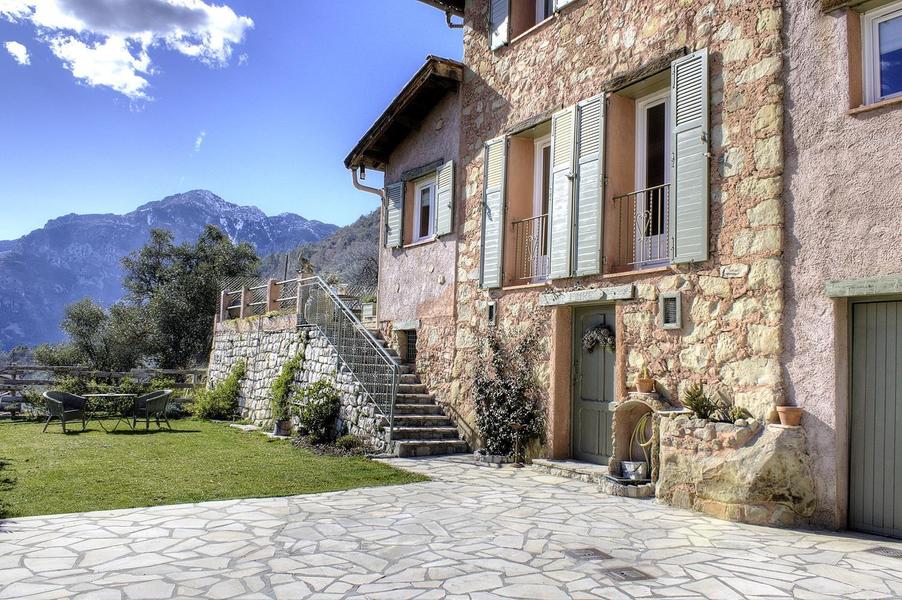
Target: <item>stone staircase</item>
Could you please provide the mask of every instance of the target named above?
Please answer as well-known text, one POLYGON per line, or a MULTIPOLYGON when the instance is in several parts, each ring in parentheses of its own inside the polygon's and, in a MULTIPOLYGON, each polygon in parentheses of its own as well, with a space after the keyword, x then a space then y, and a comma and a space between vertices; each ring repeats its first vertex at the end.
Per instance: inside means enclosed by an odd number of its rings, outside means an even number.
POLYGON ((461 439, 457 428, 422 382, 413 365, 402 363, 397 352, 390 347, 379 331, 371 329, 373 335, 400 367, 400 379, 394 413, 394 430, 393 437, 395 452, 399 457, 409 457, 433 455, 443 455, 468 452, 467 442, 461 439))

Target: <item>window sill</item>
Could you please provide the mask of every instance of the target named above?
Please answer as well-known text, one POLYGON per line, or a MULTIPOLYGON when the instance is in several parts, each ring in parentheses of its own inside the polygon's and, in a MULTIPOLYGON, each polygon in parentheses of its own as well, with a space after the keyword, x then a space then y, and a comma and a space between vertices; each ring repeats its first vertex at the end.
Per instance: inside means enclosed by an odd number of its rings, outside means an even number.
POLYGON ((437 236, 433 236, 428 238, 422 239, 402 246, 401 248, 404 249, 414 248, 422 246, 427 245, 436 241, 437 241, 438 237, 437 236))
POLYGON ((513 291, 524 290, 547 287, 550 283, 550 280, 546 281, 525 284, 511 285, 506 285, 502 287, 502 291, 513 291))
POLYGON ((863 105, 849 110, 845 113, 850 116, 854 116, 888 107, 894 106, 902 104, 902 96, 898 96, 886 99, 869 104, 863 105))
POLYGON ((637 269, 613 273, 606 273, 601 276, 601 280, 608 280, 626 278, 637 278, 644 275, 656 274, 668 272, 671 272, 671 268, 669 264, 661 266, 642 269, 637 269))
POLYGON ((555 19, 557 12, 551 16, 536 24, 519 34, 513 37, 507 45, 509 46, 513 45, 521 40, 530 36, 534 33, 543 28, 555 19))

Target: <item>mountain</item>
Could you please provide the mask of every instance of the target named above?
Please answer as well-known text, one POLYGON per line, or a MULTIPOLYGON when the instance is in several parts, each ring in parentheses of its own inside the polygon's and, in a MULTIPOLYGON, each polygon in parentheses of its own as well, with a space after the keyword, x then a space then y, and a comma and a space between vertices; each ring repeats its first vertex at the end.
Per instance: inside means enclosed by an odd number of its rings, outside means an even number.
POLYGON ((206 190, 193 190, 142 205, 128 214, 71 214, 48 221, 46 225, 16 240, 0 242, 0 349, 8 349, 16 345, 58 341, 64 338, 58 326, 67 304, 88 296, 107 306, 123 296, 121 258, 144 245, 152 228, 169 229, 178 243, 196 239, 206 224, 215 224, 234 241, 252 243, 260 256, 289 251, 303 244, 319 241, 336 232, 337 226, 308 219, 289 213, 269 217, 256 207, 235 205, 206 190))
POLYGON ((282 279, 285 275, 286 263, 289 277, 294 277, 300 257, 307 258, 321 275, 334 275, 347 282, 354 278, 361 263, 366 260, 376 260, 379 244, 379 231, 380 217, 379 210, 362 216, 352 224, 339 228, 331 235, 319 241, 303 245, 289 252, 281 252, 265 257, 262 262, 261 271, 264 276, 282 279))

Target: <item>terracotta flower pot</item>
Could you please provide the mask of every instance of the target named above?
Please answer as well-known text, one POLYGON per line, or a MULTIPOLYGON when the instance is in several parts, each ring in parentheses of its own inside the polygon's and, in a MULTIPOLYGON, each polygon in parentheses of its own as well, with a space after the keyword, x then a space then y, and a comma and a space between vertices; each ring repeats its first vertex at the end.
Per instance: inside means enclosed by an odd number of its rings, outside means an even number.
POLYGON ((778 413, 781 425, 788 426, 799 426, 802 416, 802 408, 795 406, 778 406, 776 409, 778 413))
POLYGON ((641 393, 650 393, 654 391, 655 385, 655 380, 651 378, 646 379, 642 378, 638 378, 636 382, 637 391, 641 393))

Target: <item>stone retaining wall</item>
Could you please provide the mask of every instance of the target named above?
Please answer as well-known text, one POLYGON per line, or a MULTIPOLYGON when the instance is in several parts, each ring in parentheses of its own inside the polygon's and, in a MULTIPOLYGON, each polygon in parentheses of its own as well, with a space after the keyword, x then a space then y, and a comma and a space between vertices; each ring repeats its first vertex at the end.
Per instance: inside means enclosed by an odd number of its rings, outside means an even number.
POLYGON ((294 383, 299 387, 323 379, 331 381, 341 394, 341 413, 337 424, 338 434, 351 433, 366 441, 381 452, 388 449, 381 421, 374 405, 367 401, 362 388, 341 364, 337 354, 324 336, 314 327, 298 327, 296 315, 281 315, 269 317, 255 317, 228 321, 216 324, 209 366, 208 385, 215 385, 227 377, 236 362, 243 359, 246 363, 246 374, 241 384, 239 400, 242 416, 257 425, 272 427, 271 398, 271 386, 287 361, 297 356, 304 357, 294 383))
POLYGON ((679 507, 701 511, 720 518, 762 525, 798 526, 807 524, 816 506, 814 483, 803 429, 769 425, 765 427, 755 420, 740 420, 735 423, 715 423, 700 419, 679 416, 660 420, 660 471, 655 494, 661 500, 679 507))

